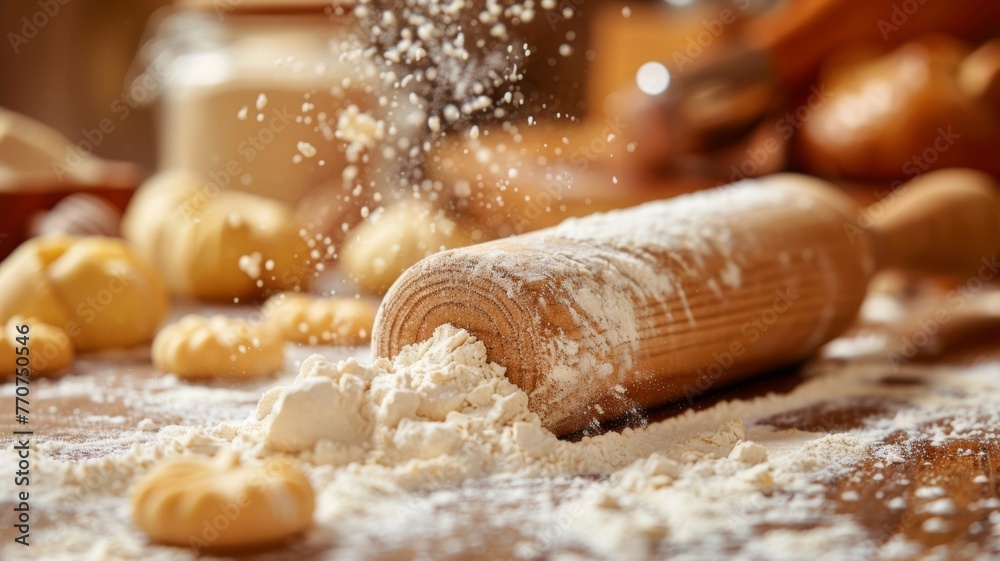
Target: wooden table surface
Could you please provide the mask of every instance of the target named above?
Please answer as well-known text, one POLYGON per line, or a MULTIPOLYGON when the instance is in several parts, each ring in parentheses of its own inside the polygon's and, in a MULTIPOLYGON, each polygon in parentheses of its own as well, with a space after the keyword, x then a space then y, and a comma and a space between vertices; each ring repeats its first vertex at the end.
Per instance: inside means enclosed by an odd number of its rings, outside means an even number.
MULTIPOLYGON (((1000 493, 1000 422, 994 417, 995 428, 940 442, 901 432, 887 437, 884 443, 898 446, 908 461, 895 465, 889 477, 874 455, 845 474, 818 482, 827 488, 824 517, 850 520, 867 530, 866 558, 886 558, 882 545, 901 537, 920 547, 902 558, 964 559, 1000 555, 1000 493), (927 532, 923 524, 932 514, 922 511, 913 491, 923 484, 942 487, 957 507, 944 531, 927 532), (889 509, 884 505, 895 496, 906 500, 906 508, 889 509)), ((417 494, 393 527, 412 529, 400 535, 387 536, 378 524, 353 529, 333 543, 313 540, 239 557, 256 560, 273 559, 568 559, 615 558, 569 544, 556 551, 542 547, 543 530, 516 523, 519 517, 579 497, 602 477, 580 474, 553 478, 470 480, 460 485, 417 494)), ((37 440, 61 444, 43 452, 71 462, 117 454, 138 443, 121 429, 147 422, 155 427, 239 422, 251 415, 261 391, 292 376, 238 385, 214 384, 201 386, 195 396, 175 394, 177 383, 168 384, 143 352, 80 359, 67 376, 32 386, 32 424, 37 440)), ((976 312, 949 324, 947 333, 959 333, 943 348, 916 356, 913 365, 961 369, 984 364, 1000 364, 1000 330, 991 329, 1000 318, 999 291, 988 287, 975 296, 976 312)), ((849 432, 908 407, 907 400, 874 395, 796 407, 760 419, 743 419, 750 426, 797 429, 821 434, 849 432)), ((122 501, 98 497, 69 503, 37 503, 32 534, 36 544, 75 528, 98 535, 120 532, 138 534, 122 501)), ((692 407, 704 410, 723 400, 748 400, 770 393, 788 393, 823 371, 829 377, 855 360, 885 361, 885 352, 860 358, 817 358, 805 367, 792 368, 703 396, 692 407)), ((921 313, 948 306, 946 283, 879 298, 896 311, 892 321, 862 322, 853 331, 892 340, 911 332, 921 313)), ((775 529, 798 530, 826 523, 823 517, 801 527, 774 525, 753 512, 745 516, 751 535, 713 535, 711 549, 693 542, 682 546, 666 542, 654 551, 654 559, 688 554, 693 558, 712 558, 720 550, 745 554, 757 539, 775 529)), ((918 377, 894 372, 887 362, 879 384, 886 388, 904 388, 909 396, 942 391, 918 377)), ((36 558, 55 559, 58 555, 39 547, 13 549, 14 530, 5 522, 0 533, 8 559, 36 558)), ((9 448, 13 422, 12 399, 0 399, 0 425, 4 448, 9 448)), ((680 403, 650 413, 649 422, 670 418, 689 408, 680 403)), ((142 550, 95 553, 93 558, 144 558, 142 550)), ((324 349, 333 357, 368 353, 362 349, 324 349)), ((0 503, 6 521, 13 505, 6 495, 0 503)), ((14 394, 11 384, 2 389, 4 397, 14 394)), ((309 350, 299 350, 291 360, 300 360, 309 350)), ((774 558, 798 558, 791 551, 774 558)), ((40 479, 31 483, 39 489, 47 484, 40 479)), ((829 559, 845 558, 832 551, 829 559)))

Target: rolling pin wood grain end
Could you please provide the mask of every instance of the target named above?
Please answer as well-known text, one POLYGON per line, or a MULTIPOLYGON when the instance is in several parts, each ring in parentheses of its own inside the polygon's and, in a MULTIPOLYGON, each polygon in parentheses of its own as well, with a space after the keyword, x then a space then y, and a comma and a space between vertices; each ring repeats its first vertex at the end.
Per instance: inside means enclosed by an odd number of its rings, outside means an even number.
POLYGON ((528 393, 530 406, 555 434, 567 434, 637 410, 696 395, 753 374, 804 359, 849 326, 863 301, 869 280, 879 268, 903 266, 924 270, 968 270, 999 246, 1000 192, 990 177, 967 170, 929 173, 905 187, 870 221, 844 193, 818 179, 792 174, 777 175, 627 209, 566 221, 557 227, 430 256, 406 271, 389 290, 376 320, 372 347, 379 356, 394 356, 405 346, 429 338, 436 327, 448 323, 467 329, 485 343, 490 359, 506 367, 508 378, 528 393))

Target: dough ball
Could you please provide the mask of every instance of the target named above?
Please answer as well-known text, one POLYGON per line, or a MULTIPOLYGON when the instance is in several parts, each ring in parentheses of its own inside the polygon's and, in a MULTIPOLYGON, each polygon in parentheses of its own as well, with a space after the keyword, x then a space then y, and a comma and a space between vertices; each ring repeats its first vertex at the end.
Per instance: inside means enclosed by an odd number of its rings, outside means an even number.
POLYGON ((197 315, 187 315, 177 322, 166 326, 156 335, 152 347, 152 360, 155 366, 161 370, 176 373, 180 378, 197 379, 220 377, 249 378, 267 376, 281 369, 283 365, 283 342, 277 331, 262 323, 253 323, 244 319, 221 316, 208 317, 197 315))
POLYGON ((364 291, 383 295, 403 271, 424 257, 440 251, 464 246, 472 243, 471 235, 460 225, 446 216, 445 212, 426 203, 407 200, 398 203, 373 216, 350 233, 341 252, 340 263, 341 269, 355 280, 364 291))
POLYGON ((309 249, 302 237, 291 206, 271 199, 243 192, 221 190, 193 173, 173 171, 158 175, 142 186, 127 210, 123 223, 123 232, 163 273, 173 293, 205 299, 251 298, 274 291, 307 286, 314 273, 309 249))
POLYGON ((169 300, 163 281, 153 268, 128 247, 124 240, 96 236, 79 238, 58 235, 35 238, 23 244, 0 265, 0 321, 5 322, 15 315, 34 317, 40 322, 59 327, 69 335, 76 350, 84 351, 132 346, 149 340, 166 314, 169 300))
POLYGON ((131 501, 135 523, 156 542, 202 549, 236 548, 275 543, 302 532, 311 525, 315 506, 314 492, 306 476, 285 457, 266 459, 262 464, 251 466, 241 465, 235 453, 224 453, 213 459, 190 457, 168 459, 160 464, 136 483, 131 492, 131 501))
POLYGON ((31 375, 43 375, 58 372, 66 368, 73 362, 75 353, 70 338, 61 328, 41 322, 36 318, 26 318, 22 316, 14 316, 6 324, 3 334, 3 341, 0 341, 0 364, 4 364, 4 372, 13 373, 18 356, 28 357, 31 375), (19 355, 17 350, 26 345, 29 353, 19 355), (27 333, 22 333, 23 326, 27 326, 27 333))
POLYGON ((139 257, 120 239, 100 237, 80 238, 48 267, 48 276, 57 296, 77 318, 78 330, 68 329, 75 345, 80 351, 132 346, 149 340, 165 316, 169 305, 169 297, 162 280, 149 263, 139 257))
POLYGON ((331 297, 319 298, 293 293, 281 293, 270 298, 265 304, 263 310, 266 320, 283 334, 286 340, 304 344, 362 345, 369 343, 377 309, 373 302, 344 297, 331 297))
POLYGON ((34 238, 22 244, 0 263, 0 322, 5 322, 17 314, 33 317, 42 322, 53 325, 64 326, 69 322, 73 311, 61 303, 47 275, 48 266, 65 252, 75 238, 61 235, 34 238))
POLYGON ((197 187, 206 183, 197 174, 178 170, 170 170, 158 174, 147 180, 134 194, 123 216, 121 225, 122 235, 132 243, 135 250, 159 267, 157 258, 160 241, 163 236, 165 225, 182 217, 187 206, 197 193, 197 187))

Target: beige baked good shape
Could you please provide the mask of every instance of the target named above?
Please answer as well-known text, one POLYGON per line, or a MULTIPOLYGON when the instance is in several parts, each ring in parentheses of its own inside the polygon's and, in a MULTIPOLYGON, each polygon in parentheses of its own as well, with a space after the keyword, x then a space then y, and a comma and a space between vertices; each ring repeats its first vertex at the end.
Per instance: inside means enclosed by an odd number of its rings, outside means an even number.
POLYGON ((172 458, 161 463, 135 484, 131 491, 131 502, 135 523, 154 540, 161 543, 193 547, 197 549, 239 548, 278 542, 301 532, 311 526, 315 504, 314 492, 306 476, 285 457, 270 458, 258 465, 241 465, 236 453, 222 453, 214 459, 194 457, 172 458))
POLYGON ((314 275, 310 250, 303 239, 291 205, 244 192, 221 190, 197 175, 180 171, 167 171, 153 177, 140 188, 127 209, 122 222, 123 235, 162 272, 171 291, 177 294, 206 299, 250 298, 284 289, 307 286, 314 275))
POLYGON ((74 144, 56 130, 41 122, 19 113, 0 107, 0 192, 12 187, 23 188, 25 179, 35 189, 58 186, 65 188, 64 179, 84 182, 98 180, 102 177, 102 168, 106 163, 91 155, 81 157, 74 166, 64 166, 69 151, 78 156, 81 152, 74 144), (61 177, 57 176, 56 163, 63 165, 58 173, 66 173, 61 177))
POLYGON ((176 373, 180 378, 197 379, 220 377, 252 378, 270 375, 283 367, 283 341, 279 333, 263 322, 251 322, 245 319, 221 316, 207 317, 193 314, 185 316, 175 323, 166 326, 157 333, 152 346, 152 361, 159 370, 176 373))
POLYGON ((20 246, 0 264, 0 322, 6 322, 15 315, 37 318, 40 322, 58 327, 68 334, 76 350, 83 351, 132 346, 149 340, 164 317, 169 303, 169 297, 162 279, 149 263, 140 257, 121 239, 102 237, 74 237, 54 235, 31 239, 20 246))
POLYGON ((992 94, 1000 63, 990 43, 974 53, 970 45, 948 36, 928 35, 906 43, 883 55, 868 58, 844 56, 843 60, 832 59, 823 70, 819 81, 826 96, 816 107, 808 106, 807 118, 799 117, 801 128, 795 137, 798 159, 817 175, 837 175, 863 178, 917 176, 929 170, 953 167, 969 167, 1000 175, 1000 160, 996 156, 996 146, 1000 139, 998 123, 999 97, 992 94))
POLYGON ((345 297, 313 297, 308 295, 291 293, 281 293, 271 297, 264 305, 263 310, 266 321, 279 330, 286 340, 305 344, 360 345, 369 343, 377 309, 377 305, 369 301, 345 297))
POLYGON ((405 199, 375 214, 350 232, 340 255, 340 268, 365 291, 376 294, 383 294, 403 271, 424 257, 443 250, 466 246, 479 240, 483 234, 447 217, 444 211, 424 202, 405 199))
POLYGON ((20 364, 16 362, 19 357, 26 356, 31 375, 45 375, 61 371, 73 362, 75 353, 69 337, 62 329, 39 321, 35 318, 26 318, 22 316, 14 316, 7 322, 3 332, 3 339, 0 343, 0 364, 4 365, 3 371, 7 373, 7 377, 19 370, 20 364), (25 345, 28 350, 27 354, 17 352, 25 345))

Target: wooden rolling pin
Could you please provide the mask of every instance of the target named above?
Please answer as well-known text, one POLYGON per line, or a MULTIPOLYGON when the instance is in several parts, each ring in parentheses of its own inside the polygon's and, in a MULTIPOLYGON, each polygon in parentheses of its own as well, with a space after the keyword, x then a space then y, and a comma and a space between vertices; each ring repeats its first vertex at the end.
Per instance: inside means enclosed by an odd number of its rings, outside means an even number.
POLYGON ((1000 248, 1000 189, 990 176, 969 170, 948 170, 926 174, 863 212, 838 189, 816 178, 790 174, 776 175, 623 210, 569 220, 553 228, 434 255, 409 268, 390 289, 375 320, 373 347, 379 356, 394 356, 404 346, 430 338, 436 327, 448 323, 467 329, 485 343, 490 359, 506 367, 508 378, 528 393, 530 405, 550 430, 561 435, 597 425, 600 421, 686 397, 690 398, 740 378, 804 359, 848 327, 860 308, 869 279, 880 269, 894 267, 973 274, 1000 248))

